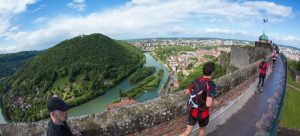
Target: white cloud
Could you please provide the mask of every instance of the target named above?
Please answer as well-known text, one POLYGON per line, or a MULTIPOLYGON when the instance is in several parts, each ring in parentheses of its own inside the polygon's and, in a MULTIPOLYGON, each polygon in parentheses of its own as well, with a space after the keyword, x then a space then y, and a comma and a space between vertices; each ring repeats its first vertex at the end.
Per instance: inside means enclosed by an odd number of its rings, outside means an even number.
POLYGON ((78 10, 79 11, 83 11, 85 9, 86 5, 85 0, 74 0, 66 5, 69 6, 67 7, 78 10))
POLYGON ((180 35, 185 34, 186 34, 186 31, 183 27, 179 26, 173 26, 167 33, 171 35, 175 35, 182 34, 180 35))
MULTIPOLYGON (((241 37, 241 36, 248 37, 250 39, 258 40, 258 38, 260 34, 258 33, 252 33, 236 30, 223 29, 215 28, 207 28, 202 31, 197 32, 200 33, 213 34, 228 35, 233 35, 241 37)), ((271 33, 272 34, 267 34, 270 40, 275 41, 273 42, 287 45, 293 45, 299 47, 300 47, 300 37, 298 37, 290 35, 283 35, 271 33)))
POLYGON ((27 6, 31 4, 33 4, 38 0, 0 0, 0 32, 0 36, 2 36, 4 32, 5 32, 11 27, 10 20, 10 19, 16 15, 21 13, 25 11, 26 11, 27 6))
POLYGON ((163 1, 161 0, 131 0, 131 2, 132 4, 143 5, 153 4, 158 3, 163 1))
POLYGON ((202 32, 206 33, 215 34, 234 34, 234 32, 230 30, 226 29, 211 28, 207 28, 202 32))
POLYGON ((40 6, 30 12, 33 13, 37 12, 41 10, 45 7, 47 6, 45 4, 41 4, 40 6))
POLYGON ((32 22, 35 23, 42 23, 46 22, 47 18, 43 17, 40 17, 36 19, 32 22))
POLYGON ((202 31, 200 31, 200 33, 203 32, 201 33, 214 34, 229 35, 235 35, 244 36, 248 37, 257 36, 257 34, 252 34, 248 32, 248 33, 244 31, 238 30, 221 29, 218 28, 207 28, 202 31))
POLYGON ((8 31, 18 31, 20 29, 19 26, 15 26, 11 27, 8 31))
MULTIPOLYGON (((270 19, 274 20, 288 18, 293 15, 292 8, 276 4, 272 2, 254 1, 249 1, 237 3, 231 2, 224 0, 212 0, 208 1, 204 0, 133 0, 121 6, 113 9, 92 13, 86 16, 60 16, 49 20, 45 27, 32 31, 20 31, 16 33, 6 33, 6 38, 15 42, 16 44, 7 50, 12 52, 21 50, 44 49, 50 47, 67 38, 70 38, 81 34, 102 33, 112 37, 143 37, 151 35, 157 37, 167 33, 184 33, 189 32, 186 28, 180 25, 181 24, 194 21, 195 19, 204 21, 205 23, 207 18, 212 19, 217 17, 217 21, 225 21, 237 24, 251 26, 251 24, 258 22, 262 22, 262 18, 266 16, 270 19)), ((208 28, 202 31, 208 33, 215 33, 231 35, 238 35, 240 34, 247 35, 246 32, 240 31, 233 31, 226 29, 208 28)), ((70 5, 77 5, 73 3, 84 3, 82 7, 78 6, 76 8, 83 11, 85 7, 85 0, 75 0, 70 5)), ((197 23, 201 25, 201 22, 195 22, 197 23)))
POLYGON ((272 34, 268 34, 269 38, 273 40, 276 44, 277 41, 281 43, 281 44, 288 45, 293 45, 298 47, 299 49, 300 47, 300 37, 298 37, 290 35, 282 35, 271 33, 272 34))
POLYGON ((32 4, 36 2, 36 0, 0 0, 1 5, 0 6, 0 13, 2 17, 2 15, 11 14, 17 14, 26 10, 27 5, 32 4))

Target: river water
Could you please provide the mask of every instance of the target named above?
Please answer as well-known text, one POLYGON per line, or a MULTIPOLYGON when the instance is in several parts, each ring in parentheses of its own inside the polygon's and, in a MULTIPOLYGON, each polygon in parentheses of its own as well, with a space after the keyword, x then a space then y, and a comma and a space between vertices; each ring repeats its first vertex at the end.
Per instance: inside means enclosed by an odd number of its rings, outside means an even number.
MULTIPOLYGON (((105 111, 106 106, 110 104, 115 100, 119 98, 119 88, 120 88, 125 92, 129 90, 133 86, 129 84, 128 80, 127 78, 106 92, 105 94, 98 97, 86 103, 80 105, 69 110, 69 115, 72 117, 83 115, 105 111)), ((154 59, 150 54, 150 53, 147 52, 143 54, 146 56, 146 61, 145 66, 154 66, 157 70, 162 68, 164 70, 162 78, 159 85, 156 89, 151 90, 147 90, 136 99, 137 102, 140 102, 155 98, 159 96, 159 91, 162 87, 165 82, 166 82, 168 75, 168 71, 165 66, 160 63, 159 61, 154 59)))
MULTIPOLYGON (((119 91, 120 87, 123 91, 127 91, 133 86, 129 84, 128 79, 128 77, 121 82, 106 92, 105 94, 98 97, 85 103, 75 107, 69 110, 69 115, 70 117, 74 117, 84 115, 105 111, 106 106, 110 104, 115 100, 119 98, 119 91)), ((159 92, 162 87, 166 81, 168 76, 168 71, 165 66, 161 64, 158 60, 156 60, 151 56, 149 52, 144 53, 146 60, 145 66, 153 66, 157 69, 155 70, 162 69, 164 70, 159 86, 155 89, 151 90, 147 90, 137 98, 136 99, 137 102, 141 102, 155 98, 159 96, 159 92)), ((4 124, 7 122, 6 121, 3 116, 0 108, 0 124, 4 124)))

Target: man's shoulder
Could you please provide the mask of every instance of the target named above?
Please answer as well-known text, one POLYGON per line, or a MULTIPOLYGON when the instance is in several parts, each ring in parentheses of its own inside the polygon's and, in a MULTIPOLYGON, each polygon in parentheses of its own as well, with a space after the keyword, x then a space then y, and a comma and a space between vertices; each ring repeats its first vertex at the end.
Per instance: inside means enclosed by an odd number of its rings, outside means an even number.
POLYGON ((216 87, 216 85, 214 81, 213 80, 209 80, 211 81, 208 81, 209 86, 214 87, 216 87))

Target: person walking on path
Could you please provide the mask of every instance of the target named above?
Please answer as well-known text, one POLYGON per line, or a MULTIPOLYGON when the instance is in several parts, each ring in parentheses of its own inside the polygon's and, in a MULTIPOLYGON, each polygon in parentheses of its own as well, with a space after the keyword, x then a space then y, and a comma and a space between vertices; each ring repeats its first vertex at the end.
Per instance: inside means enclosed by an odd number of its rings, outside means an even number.
POLYGON ((258 67, 259 69, 259 81, 257 87, 257 88, 260 92, 264 91, 262 90, 264 83, 264 81, 266 77, 267 72, 269 65, 268 66, 268 61, 266 61, 266 57, 264 56, 262 61, 260 63, 258 67))
POLYGON ((196 123, 197 121, 199 125, 199 136, 205 136, 205 129, 209 122, 209 108, 212 107, 213 103, 213 99, 215 96, 216 88, 216 84, 212 81, 212 77, 213 73, 215 70, 215 64, 211 62, 208 62, 204 64, 203 69, 204 76, 202 77, 197 78, 189 87, 186 91, 185 93, 190 96, 188 110, 187 128, 186 129, 180 136, 187 136, 191 133, 193 128, 196 123))
POLYGON ((276 51, 274 51, 272 56, 273 62, 273 66, 272 67, 276 66, 275 65, 275 63, 279 55, 280 54, 276 51))

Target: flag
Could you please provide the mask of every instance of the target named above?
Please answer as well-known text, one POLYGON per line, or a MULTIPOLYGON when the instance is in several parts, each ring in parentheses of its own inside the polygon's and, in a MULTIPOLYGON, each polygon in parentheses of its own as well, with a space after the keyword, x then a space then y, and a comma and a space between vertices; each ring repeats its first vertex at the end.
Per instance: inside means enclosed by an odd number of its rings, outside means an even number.
POLYGON ((264 23, 268 22, 268 20, 269 19, 265 18, 263 20, 264 23))

